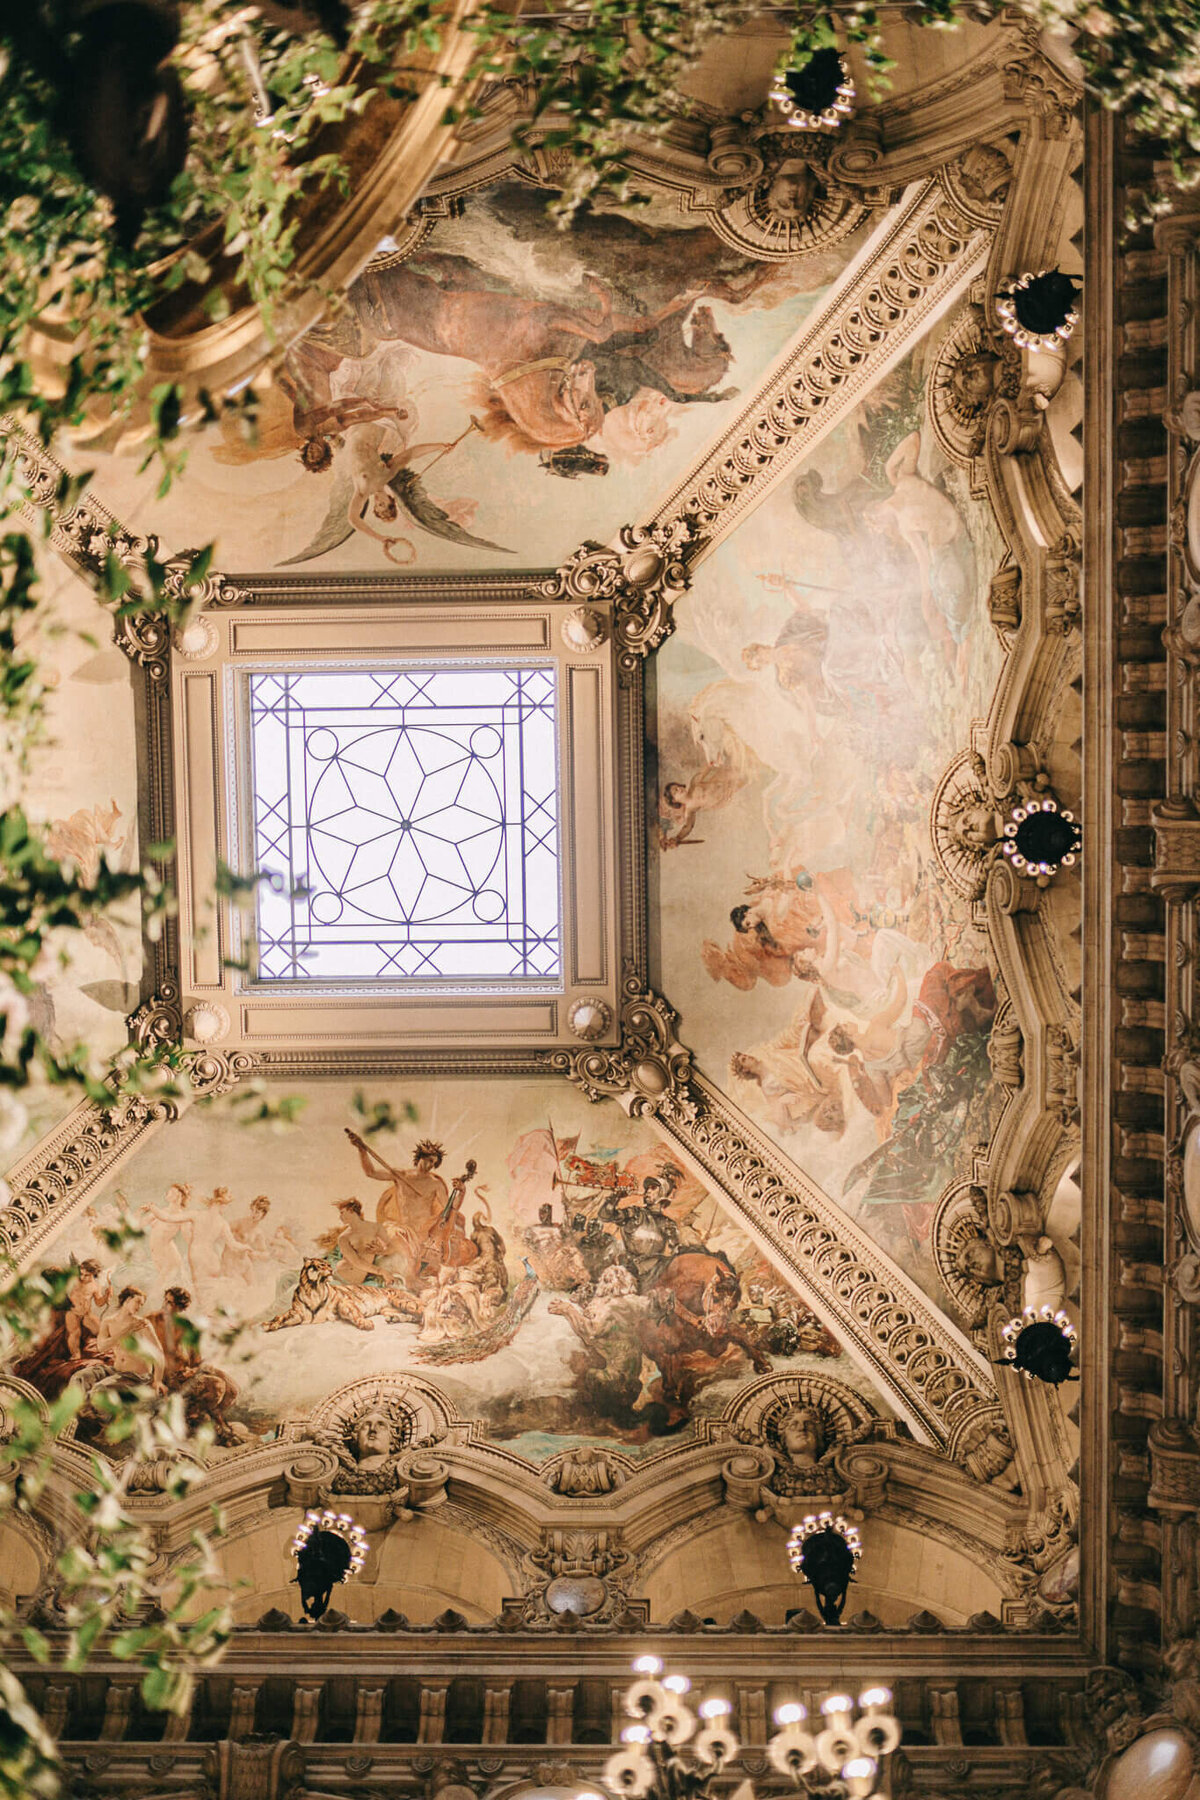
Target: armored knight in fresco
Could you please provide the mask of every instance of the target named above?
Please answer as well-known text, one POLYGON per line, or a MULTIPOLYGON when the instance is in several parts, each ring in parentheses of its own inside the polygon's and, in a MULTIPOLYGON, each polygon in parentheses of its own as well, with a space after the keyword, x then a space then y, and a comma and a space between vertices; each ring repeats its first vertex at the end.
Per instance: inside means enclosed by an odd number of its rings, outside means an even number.
POLYGON ((600 1222, 617 1225, 624 1248, 624 1260, 634 1273, 639 1294, 647 1292, 670 1258, 682 1245, 679 1228, 666 1210, 678 1178, 674 1169, 668 1164, 659 1176, 646 1176, 642 1184, 642 1201, 640 1205, 622 1206, 620 1196, 614 1196, 604 1202, 594 1215, 600 1222))

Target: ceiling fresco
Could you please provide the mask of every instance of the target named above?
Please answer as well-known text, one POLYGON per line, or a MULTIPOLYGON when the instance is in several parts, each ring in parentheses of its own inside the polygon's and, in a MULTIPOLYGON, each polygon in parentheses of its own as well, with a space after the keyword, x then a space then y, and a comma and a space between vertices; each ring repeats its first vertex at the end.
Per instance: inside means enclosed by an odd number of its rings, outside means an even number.
POLYGON ((678 1006, 701 1067, 765 1127, 783 1149, 941 1303, 928 1241, 936 1200, 989 1135, 994 1112, 987 1046, 996 1000, 987 935, 937 874, 929 841, 930 797, 948 762, 987 714, 1001 659, 984 598, 1002 547, 988 506, 971 495, 967 474, 943 455, 929 423, 929 395, 939 387, 938 352, 957 320, 945 319, 704 564, 657 661, 657 789, 652 797, 651 850, 657 866, 662 987, 678 1006))
POLYGON ((354 1087, 328 1081, 288 1087, 305 1102, 300 1123, 282 1136, 199 1106, 157 1133, 58 1239, 48 1263, 85 1271, 46 1336, 8 1369, 50 1399, 74 1376, 89 1387, 138 1370, 171 1387, 179 1352, 165 1314, 182 1304, 205 1323, 201 1380, 192 1369, 188 1400, 229 1449, 272 1438, 285 1418, 308 1414, 336 1382, 409 1373, 431 1382, 492 1439, 535 1463, 577 1444, 618 1449, 635 1460, 689 1436, 694 1419, 719 1416, 736 1390, 758 1375, 818 1370, 866 1393, 876 1411, 888 1411, 831 1335, 729 1218, 727 1210, 648 1126, 552 1082, 410 1083, 402 1095, 416 1110, 412 1127, 367 1136, 354 1087), (141 1234, 114 1253, 105 1236, 125 1213, 141 1234))
MULTIPOLYGON (((165 497, 131 458, 86 450, 98 492, 124 522, 178 546, 218 532, 217 557, 223 570, 489 569, 555 566, 586 536, 605 538, 643 511, 648 493, 668 491, 726 426, 867 235, 861 208, 851 210, 844 233, 835 217, 813 251, 775 262, 751 260, 705 226, 685 223, 676 196, 649 191, 621 208, 590 209, 564 230, 552 212, 556 191, 511 178, 460 200, 413 248, 381 253, 349 291, 344 305, 288 355, 277 384, 261 387, 255 427, 231 414, 192 445, 185 475, 165 497)), ((812 182, 803 163, 778 181, 812 182)))
MULTIPOLYGON (((84 564, 107 509, 170 553, 216 539, 195 615, 176 631, 117 632, 123 651, 78 636, 82 611, 55 649, 54 748, 36 788, 41 813, 79 858, 126 861, 172 820, 181 893, 250 793, 233 711, 221 712, 249 669, 360 663, 377 676, 434 643, 453 662, 496 652, 566 668, 559 756, 581 800, 562 811, 563 891, 603 892, 605 959, 564 964, 551 1024, 366 979, 266 994, 222 958, 238 937, 232 898, 200 970, 188 900, 155 946, 90 936, 77 970, 44 972, 62 1038, 179 1044, 198 1101, 163 1120, 151 1095, 111 1120, 86 1108, 14 1169, 2 1235, 24 1266, 70 1270, 67 1294, 41 1338, 3 1366, 4 1381, 47 1400, 145 1375, 215 1430, 211 1470, 190 1505, 237 1499, 229 1566, 245 1622, 290 1611, 292 1513, 336 1494, 416 1570, 418 1535, 446 1563, 422 1599, 386 1571, 383 1551, 350 1604, 359 1621, 457 1610, 554 1627, 545 1582, 583 1576, 605 1596, 589 1621, 795 1613, 782 1530, 820 1500, 863 1520, 874 1558, 859 1597, 889 1630, 933 1606, 956 1626, 1035 1631, 1079 1597, 1074 1399, 999 1367, 1001 1323, 1050 1303, 1078 1319, 1079 870, 1024 884, 998 848, 1007 812, 1045 780, 1078 805, 1081 729, 1069 407, 1033 379, 991 323, 996 283, 1025 261, 1068 266, 1075 205, 1035 195, 1023 155, 1009 48, 949 71, 930 45, 928 117, 900 79, 891 125, 806 144, 807 155, 739 101, 688 120, 660 159, 637 164, 641 204, 598 204, 560 230, 553 188, 513 172, 507 122, 480 122, 341 304, 260 388, 257 436, 229 417, 191 439, 185 471, 164 495, 136 452, 80 437, 69 457, 96 472, 62 544, 84 564), (304 1101, 287 1129, 241 1124, 259 1090, 304 1101), (795 249, 806 221, 833 199, 854 217, 795 249)), ((100 1408, 86 1399, 62 1446, 65 1463, 95 1447, 100 1408)))
MULTIPOLYGON (((98 630, 95 596, 77 574, 46 548, 40 548, 39 564, 47 605, 36 648, 45 689, 42 734, 21 787, 21 802, 29 819, 46 827, 48 854, 74 864, 85 881, 94 881, 102 857, 114 870, 135 871, 139 858, 139 771, 133 680, 129 660, 98 630)), ((136 898, 89 920, 82 931, 62 932, 34 970, 35 988, 23 1003, 32 1022, 59 1055, 85 1044, 100 1064, 127 1043, 126 1016, 138 1002, 143 968, 141 921, 136 898)), ((34 1086, 22 1094, 20 1106, 8 1095, 0 1114, 0 1143, 10 1161, 34 1145, 75 1103, 71 1087, 34 1086)))

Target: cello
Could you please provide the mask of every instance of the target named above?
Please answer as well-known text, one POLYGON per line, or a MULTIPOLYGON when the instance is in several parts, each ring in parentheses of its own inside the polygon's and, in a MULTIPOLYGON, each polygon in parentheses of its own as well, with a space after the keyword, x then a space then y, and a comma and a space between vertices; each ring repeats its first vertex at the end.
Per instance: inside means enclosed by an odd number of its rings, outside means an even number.
POLYGON ((473 1159, 468 1159, 463 1173, 453 1179, 448 1197, 421 1250, 419 1270, 421 1274, 435 1273, 443 1267, 462 1267, 476 1260, 479 1249, 466 1234, 461 1212, 467 1182, 475 1176, 477 1165, 473 1159))

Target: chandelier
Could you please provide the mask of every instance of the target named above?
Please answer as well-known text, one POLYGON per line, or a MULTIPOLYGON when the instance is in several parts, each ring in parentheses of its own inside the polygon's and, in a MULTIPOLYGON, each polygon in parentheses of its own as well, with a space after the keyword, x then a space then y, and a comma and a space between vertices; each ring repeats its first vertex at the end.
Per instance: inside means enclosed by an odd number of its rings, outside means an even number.
POLYGON ((1044 1304, 1040 1309, 1027 1306, 1021 1315, 1008 1321, 1001 1330, 1003 1349, 1000 1361, 1017 1369, 1028 1379, 1038 1379, 1055 1387, 1073 1378, 1072 1357, 1078 1334, 1065 1311, 1044 1304))
POLYGON ((1082 844, 1081 829, 1072 812, 1060 806, 1052 795, 1047 794, 1038 799, 1030 799, 1014 807, 1005 823, 1002 843, 1003 853, 1018 872, 1042 883, 1054 876, 1061 866, 1071 867, 1080 855, 1082 844))
POLYGON ((807 1517, 794 1527, 788 1541, 788 1556, 793 1570, 803 1575, 812 1587, 820 1616, 827 1625, 836 1626, 840 1624, 850 1582, 862 1554, 862 1545, 858 1530, 841 1516, 827 1511, 807 1517))
POLYGON ((1019 348, 1048 351, 1058 349, 1071 335, 1080 315, 1076 305, 1078 285, 1074 279, 1056 268, 1038 273, 1027 272, 1016 279, 1008 292, 997 295, 995 305, 1002 327, 1014 340, 1019 348))
POLYGON ((367 1549, 366 1533, 348 1514, 310 1509, 305 1515, 293 1538, 290 1548, 296 1563, 296 1580, 299 1586, 303 1611, 313 1621, 319 1620, 327 1610, 334 1585, 347 1581, 363 1567, 367 1549))
POLYGON ((769 99, 783 115, 790 128, 811 131, 834 130, 852 113, 856 90, 845 61, 836 48, 825 48, 817 51, 798 67, 781 69, 776 72, 769 99))
MULTIPOLYGON (((691 1685, 686 1675, 662 1674, 662 1659, 647 1654, 633 1662, 635 1680, 625 1692, 624 1709, 633 1722, 621 1732, 623 1747, 609 1758, 602 1773, 603 1784, 617 1800, 707 1800, 711 1784, 740 1754, 740 1742, 727 1722, 732 1710, 728 1699, 703 1699, 694 1714, 684 1702, 691 1685)), ((883 1686, 869 1688, 856 1702, 847 1693, 832 1694, 822 1703, 820 1730, 807 1730, 808 1710, 799 1702, 781 1705, 774 1714, 779 1729, 767 1748, 771 1766, 806 1792, 817 1790, 829 1800, 879 1800, 882 1761, 898 1747, 902 1729, 891 1711, 892 1692, 883 1686)), ((602 1800, 597 1794, 581 1793, 575 1800, 602 1800)))

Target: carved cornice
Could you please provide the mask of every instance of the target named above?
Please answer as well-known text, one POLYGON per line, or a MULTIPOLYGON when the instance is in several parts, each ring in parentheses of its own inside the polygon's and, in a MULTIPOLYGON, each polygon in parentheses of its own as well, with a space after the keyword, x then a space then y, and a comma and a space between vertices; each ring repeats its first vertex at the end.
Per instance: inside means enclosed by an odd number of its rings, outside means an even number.
POLYGON ((955 297, 985 262, 991 229, 968 218, 940 179, 929 179, 880 226, 808 325, 775 375, 704 460, 656 510, 657 529, 687 521, 706 541, 706 551, 760 501, 767 489, 829 432, 927 330, 932 317, 955 297))

